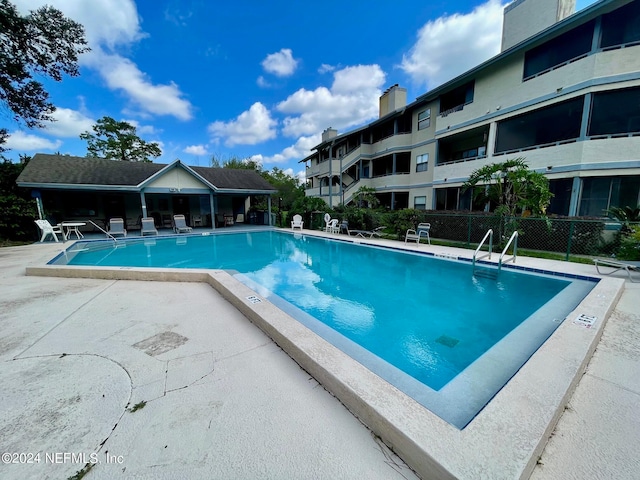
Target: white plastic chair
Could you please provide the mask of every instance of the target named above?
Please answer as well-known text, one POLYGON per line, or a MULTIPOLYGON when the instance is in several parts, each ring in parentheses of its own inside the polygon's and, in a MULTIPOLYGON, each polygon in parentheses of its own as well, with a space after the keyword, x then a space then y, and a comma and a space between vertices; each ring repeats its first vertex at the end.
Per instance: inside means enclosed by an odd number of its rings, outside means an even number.
POLYGON ((430 228, 430 223, 420 223, 416 229, 407 229, 405 236, 405 245, 409 241, 415 241, 419 244, 422 238, 426 238, 430 246, 430 234, 429 236, 430 228))
POLYGON ((52 226, 49 221, 45 220, 35 220, 35 222, 42 232, 42 235, 39 242, 44 242, 45 238, 50 234, 57 243, 59 241, 57 235, 58 233, 62 235, 64 240, 66 240, 64 233, 60 225, 52 226))
POLYGON ((330 233, 338 233, 340 232, 340 228, 338 224, 338 219, 331 219, 326 228, 326 231, 330 233))
POLYGON ((298 214, 297 214, 293 216, 293 220, 291 222, 291 227, 292 229, 299 228, 301 231, 303 228, 303 223, 302 216, 298 214))

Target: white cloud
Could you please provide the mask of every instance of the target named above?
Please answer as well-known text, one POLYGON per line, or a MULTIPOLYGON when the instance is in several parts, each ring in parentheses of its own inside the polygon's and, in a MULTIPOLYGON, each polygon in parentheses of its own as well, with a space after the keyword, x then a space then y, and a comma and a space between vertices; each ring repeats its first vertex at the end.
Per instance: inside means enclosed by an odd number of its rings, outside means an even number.
POLYGON ((234 120, 227 122, 216 121, 209 125, 208 130, 214 138, 214 140, 224 138, 226 146, 243 145, 252 145, 275 138, 277 121, 271 117, 269 110, 261 102, 256 102, 251 106, 249 110, 242 113, 234 120))
POLYGON ((500 52, 504 4, 499 0, 491 0, 477 7, 469 14, 457 14, 441 17, 427 23, 419 30, 417 41, 405 56, 400 66, 417 84, 433 88, 461 74, 500 52))
POLYGON ((133 62, 119 55, 113 55, 102 52, 93 55, 91 65, 99 71, 110 89, 123 91, 136 106, 144 111, 157 115, 171 115, 181 120, 188 120, 192 118, 192 106, 184 97, 178 86, 172 82, 168 84, 153 84, 145 73, 139 70, 133 62))
POLYGON ((271 85, 263 76, 259 76, 256 81, 256 83, 259 87, 264 88, 269 88, 272 86, 271 85))
POLYGON ((316 134, 328 127, 333 127, 339 129, 355 126, 376 118, 379 113, 379 97, 381 93, 381 87, 385 81, 385 74, 378 65, 360 65, 345 68, 334 72, 334 81, 331 89, 320 87, 312 91, 301 88, 278 105, 277 110, 288 115, 284 120, 283 134, 293 137, 316 134))
POLYGON ((207 151, 205 146, 201 145, 192 145, 185 148, 183 152, 194 155, 201 156, 207 155, 207 151))
POLYGON ((292 160, 299 160, 309 155, 312 148, 321 142, 321 134, 317 134, 312 136, 304 136, 299 138, 294 145, 291 145, 280 152, 272 156, 264 156, 261 154, 257 154, 250 157, 251 159, 259 162, 264 165, 269 164, 274 164, 283 163, 292 160))
POLYGON ((57 107, 56 111, 51 115, 56 121, 45 123, 45 129, 46 133, 60 137, 78 137, 81 133, 91 130, 94 124, 94 120, 75 110, 65 108, 57 107))
POLYGON ((21 12, 36 9, 44 5, 50 5, 62 11, 64 15, 80 23, 85 27, 86 37, 91 47, 102 45, 112 49, 119 45, 128 45, 137 41, 146 36, 141 30, 136 5, 133 0, 93 0, 89 1, 83 0, 13 0, 12 3, 16 4, 21 12))
POLYGON ((261 64, 266 72, 271 73, 277 76, 282 77, 290 76, 295 72, 298 62, 298 61, 293 58, 291 49, 284 48, 277 52, 269 55, 263 60, 261 64))
POLYGON ((192 116, 192 107, 175 83, 156 84, 130 60, 117 53, 118 48, 127 48, 144 38, 146 34, 142 31, 136 5, 133 0, 14 0, 21 11, 34 10, 46 4, 59 9, 68 17, 80 23, 85 27, 86 37, 92 51, 80 56, 79 60, 80 64, 98 71, 110 89, 123 92, 136 106, 140 110, 140 114, 150 113, 156 115, 171 115, 181 120, 189 120, 192 116))
POLYGON ((25 151, 57 150, 63 143, 61 140, 52 141, 35 135, 26 133, 18 129, 17 131, 11 132, 5 144, 6 148, 14 150, 25 151))
POLYGON ((337 67, 327 64, 321 64, 321 65, 318 69, 318 73, 322 74, 334 71, 336 68, 337 67))

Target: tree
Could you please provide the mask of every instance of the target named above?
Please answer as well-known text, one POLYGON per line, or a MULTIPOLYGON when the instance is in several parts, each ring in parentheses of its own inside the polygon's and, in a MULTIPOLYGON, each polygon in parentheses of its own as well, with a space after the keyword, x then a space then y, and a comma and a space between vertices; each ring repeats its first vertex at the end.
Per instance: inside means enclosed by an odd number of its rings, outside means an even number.
POLYGON ((34 74, 45 76, 57 81, 61 80, 63 74, 78 76, 79 72, 77 63, 79 55, 90 50, 86 45, 83 26, 66 17, 58 10, 49 6, 42 7, 22 17, 14 5, 7 0, 0 0, 0 100, 8 107, 16 121, 23 121, 28 128, 42 127, 44 121, 52 120, 51 114, 55 111, 55 107, 49 100, 49 96, 41 83, 33 79, 34 74))
POLYGON ((277 193, 275 194, 279 200, 277 205, 281 206, 284 211, 288 211, 298 199, 305 197, 305 192, 304 187, 300 185, 298 178, 294 178, 286 173, 281 169, 274 167, 271 171, 262 172, 262 176, 273 186, 277 189, 277 193))
POLYGON ((110 117, 106 116, 96 122, 92 129, 96 133, 85 132, 80 135, 80 138, 88 142, 87 152, 87 156, 111 159, 114 160, 151 162, 150 157, 156 158, 162 154, 160 147, 155 142, 147 142, 136 135, 136 127, 124 121, 117 121, 110 117))
POLYGON ((496 212, 501 215, 511 217, 521 213, 528 212, 536 217, 544 215, 552 197, 549 187, 549 181, 543 174, 530 170, 522 157, 500 163, 490 164, 474 171, 462 187, 462 194, 472 188, 474 200, 480 203, 490 202, 497 205, 496 212), (475 188, 480 185, 486 188, 475 188))
POLYGON ((36 215, 35 203, 31 196, 29 191, 18 187, 16 183, 17 178, 24 168, 29 157, 25 156, 21 156, 22 163, 13 163, 9 161, 0 161, 0 239, 21 240, 33 240, 34 232, 34 226, 33 219, 36 215))

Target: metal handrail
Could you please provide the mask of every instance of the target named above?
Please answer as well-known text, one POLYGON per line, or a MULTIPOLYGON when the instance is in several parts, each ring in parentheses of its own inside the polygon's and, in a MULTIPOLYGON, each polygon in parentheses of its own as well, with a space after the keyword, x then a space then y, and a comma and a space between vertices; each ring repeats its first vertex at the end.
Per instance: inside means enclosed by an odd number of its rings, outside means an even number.
POLYGON ((517 252, 517 248, 518 230, 514 231, 506 245, 500 256, 499 261, 498 267, 500 271, 503 262, 503 258, 512 242, 515 240, 513 254, 511 259, 507 260, 507 262, 510 261, 516 262, 517 252))
POLYGON ((475 267, 476 260, 478 260, 488 256, 489 259, 491 259, 493 239, 493 230, 489 229, 484 236, 482 240, 477 248, 474 253, 473 258, 473 267, 475 267), (483 256, 477 257, 477 255, 483 245, 487 239, 489 236, 489 249, 488 253, 484 254, 483 256))
POLYGON ((109 237, 116 243, 117 243, 117 238, 108 232, 91 220, 85 220, 90 223, 104 233, 109 237))

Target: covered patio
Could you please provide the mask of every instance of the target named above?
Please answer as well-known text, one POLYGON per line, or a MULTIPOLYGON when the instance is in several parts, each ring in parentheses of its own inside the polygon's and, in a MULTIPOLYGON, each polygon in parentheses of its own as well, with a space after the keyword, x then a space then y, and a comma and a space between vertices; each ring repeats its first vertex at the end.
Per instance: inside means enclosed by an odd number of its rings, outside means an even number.
POLYGON ((37 154, 29 162, 17 180, 18 187, 30 188, 38 207, 39 215, 54 225, 63 222, 86 223, 79 228, 83 233, 108 229, 109 218, 123 218, 127 231, 140 230, 142 217, 153 217, 157 229, 173 229, 173 215, 184 215, 188 225, 192 227, 213 229, 237 224, 272 225, 271 195, 276 190, 255 171, 189 166, 178 160, 166 165, 153 163, 127 162, 102 159, 42 154, 37 154))

